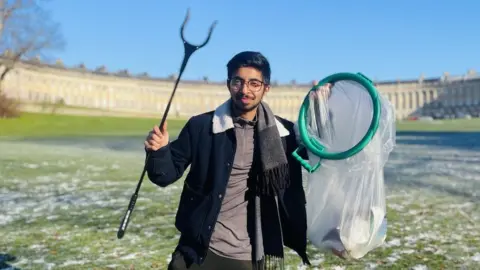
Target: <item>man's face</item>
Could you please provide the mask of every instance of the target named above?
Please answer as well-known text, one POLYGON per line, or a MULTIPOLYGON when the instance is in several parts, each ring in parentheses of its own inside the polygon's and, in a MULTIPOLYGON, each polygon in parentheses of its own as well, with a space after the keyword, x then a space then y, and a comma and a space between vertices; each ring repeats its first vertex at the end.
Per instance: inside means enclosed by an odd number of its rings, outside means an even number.
POLYGON ((237 109, 241 112, 248 112, 253 110, 257 108, 261 101, 265 93, 269 91, 269 86, 264 83, 263 80, 262 72, 252 67, 241 67, 234 73, 230 79, 228 87, 231 95, 231 98, 236 109, 237 109))

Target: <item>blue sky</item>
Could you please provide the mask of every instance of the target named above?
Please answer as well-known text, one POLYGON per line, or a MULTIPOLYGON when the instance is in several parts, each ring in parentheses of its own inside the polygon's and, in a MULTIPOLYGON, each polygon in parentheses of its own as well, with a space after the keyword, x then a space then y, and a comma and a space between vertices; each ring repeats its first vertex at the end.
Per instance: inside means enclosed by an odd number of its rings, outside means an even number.
POLYGON ((201 79, 204 75, 215 81, 226 79, 226 62, 235 54, 244 50, 254 50, 263 52, 272 64, 272 78, 281 82, 288 82, 294 79, 298 82, 309 82, 337 72, 362 72, 373 79, 388 80, 417 78, 422 72, 426 77, 439 76, 445 71, 451 74, 463 74, 469 69, 480 71, 480 1, 472 0, 443 1, 439 0, 404 0, 400 1, 372 0, 368 1, 272 0, 245 0, 241 1, 213 0, 55 0, 48 4, 54 19, 59 22, 67 44, 64 50, 53 55, 63 60, 66 65, 75 65, 83 62, 90 69, 104 64, 111 72, 126 68, 133 73, 148 72, 151 76, 162 77, 177 72, 183 56, 183 46, 178 32, 188 6, 191 11, 191 18, 186 30, 186 36, 190 41, 199 43, 203 40, 212 21, 219 20, 209 44, 194 54, 184 74, 184 79, 201 79))

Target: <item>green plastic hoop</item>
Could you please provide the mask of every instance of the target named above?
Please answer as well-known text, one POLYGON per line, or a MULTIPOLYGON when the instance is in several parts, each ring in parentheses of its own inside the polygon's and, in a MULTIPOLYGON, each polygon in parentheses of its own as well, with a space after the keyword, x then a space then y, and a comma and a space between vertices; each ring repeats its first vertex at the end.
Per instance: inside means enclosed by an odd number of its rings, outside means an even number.
POLYGON ((292 154, 308 172, 315 172, 320 166, 320 161, 315 166, 311 166, 309 162, 303 159, 298 153, 302 148, 305 148, 317 156, 323 159, 336 160, 345 159, 355 155, 364 149, 365 146, 371 141, 377 130, 379 125, 381 106, 377 90, 370 79, 360 73, 337 73, 327 77, 322 80, 309 91, 314 91, 326 83, 334 83, 338 81, 347 80, 354 81, 362 85, 368 92, 372 100, 373 106, 373 115, 371 123, 368 130, 362 139, 354 146, 350 149, 342 152, 335 153, 327 152, 322 144, 308 134, 306 120, 306 115, 309 105, 309 95, 307 94, 300 108, 298 119, 298 126, 300 138, 303 144, 303 145, 297 148, 292 154))

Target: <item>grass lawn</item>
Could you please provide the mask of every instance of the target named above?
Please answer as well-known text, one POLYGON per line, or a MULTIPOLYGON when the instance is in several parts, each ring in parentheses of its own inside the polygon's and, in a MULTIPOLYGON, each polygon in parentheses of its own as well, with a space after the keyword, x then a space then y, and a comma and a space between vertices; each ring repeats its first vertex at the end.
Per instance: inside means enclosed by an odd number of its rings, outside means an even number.
POLYGON ((465 132, 480 131, 480 118, 474 118, 472 119, 458 119, 446 120, 424 121, 399 121, 397 124, 397 131, 421 131, 456 132, 465 132))
MULTIPOLYGON (((166 188, 159 188, 145 178, 127 233, 122 240, 116 240, 116 232, 127 205, 137 183, 144 162, 143 137, 159 120, 104 117, 88 117, 55 115, 26 114, 18 119, 0 119, 0 263, 0 270, 8 265, 24 269, 165 269, 179 236, 174 224, 174 216, 177 209, 182 180, 166 188), (7 260, 7 255, 16 257, 7 260)), ((480 157, 471 147, 460 148, 399 143, 386 168, 388 216, 388 236, 384 246, 373 251, 358 262, 346 262, 308 246, 313 266, 323 269, 458 269, 479 269, 480 259, 480 157)), ((297 256, 287 251, 287 269, 302 269, 297 256)), ((170 134, 176 134, 185 122, 170 120, 169 125, 170 134)), ((476 140, 477 148, 480 140, 476 140)))
MULTIPOLYGON (((159 124, 160 119, 144 118, 117 117, 97 116, 82 116, 60 115, 29 113, 23 113, 21 117, 13 119, 0 119, 0 136, 25 137, 50 137, 73 136, 114 136, 137 135, 146 135, 153 126, 159 124)), ((168 129, 172 134, 176 134, 185 124, 185 120, 168 120, 168 129)))
MULTIPOLYGON (((91 135, 102 136, 145 135, 153 126, 159 124, 160 119, 144 118, 114 117, 58 115, 30 113, 24 113, 20 118, 12 119, 0 119, 0 136, 25 137, 93 136, 91 135)), ((466 131, 480 131, 480 118, 474 119, 464 119, 433 121, 399 121, 397 125, 397 131, 455 131, 459 132, 466 131)), ((173 119, 168 121, 168 128, 171 134, 175 136, 184 125, 186 120, 175 120, 173 119)))
MULTIPOLYGON (((182 180, 166 188, 158 188, 145 178, 126 236, 121 240, 116 240, 116 232, 142 168, 144 155, 140 147, 129 147, 137 141, 116 137, 109 139, 108 144, 119 143, 127 147, 116 148, 100 145, 59 144, 54 140, 0 141, 0 180, 3 184, 0 188, 0 253, 15 256, 16 260, 5 263, 24 269, 165 269, 179 236, 173 224, 182 185, 182 180)), ((463 264, 468 269, 475 269, 476 260, 480 260, 480 206, 467 198, 448 194, 432 188, 409 187, 400 185, 388 187, 388 235, 386 244, 372 252, 358 262, 344 262, 332 256, 321 253, 310 245, 309 252, 313 264, 328 269, 384 269, 406 269, 424 266, 434 269, 454 269, 463 264)), ((421 175, 427 170, 438 170, 445 167, 443 162, 420 166, 418 170, 411 166, 401 172, 395 170, 404 163, 412 161, 412 156, 424 161, 429 156, 440 157, 459 155, 457 152, 429 152, 422 148, 407 148, 394 157, 388 170, 403 181, 424 181, 421 175)), ((454 183, 473 183, 462 179, 456 180, 454 174, 467 171, 469 165, 464 160, 452 161, 450 167, 465 166, 460 171, 446 175, 447 171, 429 172, 433 183, 442 183, 447 187, 454 183)), ((288 250, 287 257, 288 269, 299 269, 300 260, 288 250)), ((460 155, 469 162, 475 161, 475 154, 464 155, 460 155)), ((480 169, 475 169, 470 177, 480 174, 480 169)), ((465 186, 473 194, 476 186, 465 186)), ((414 164, 421 164, 416 158, 414 164)))

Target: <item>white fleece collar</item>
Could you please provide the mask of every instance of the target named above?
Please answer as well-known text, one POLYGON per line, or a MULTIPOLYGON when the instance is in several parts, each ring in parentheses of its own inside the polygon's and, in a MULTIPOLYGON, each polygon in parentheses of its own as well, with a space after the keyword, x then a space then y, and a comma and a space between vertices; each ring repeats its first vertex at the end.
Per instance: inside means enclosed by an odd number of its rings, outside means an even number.
MULTIPOLYGON (((234 128, 233 119, 231 115, 231 100, 229 99, 221 105, 215 109, 212 122, 213 126, 213 133, 215 134, 224 132, 230 129, 234 128)), ((288 130, 284 127, 282 123, 275 118, 276 124, 280 137, 284 137, 290 134, 288 130)))

